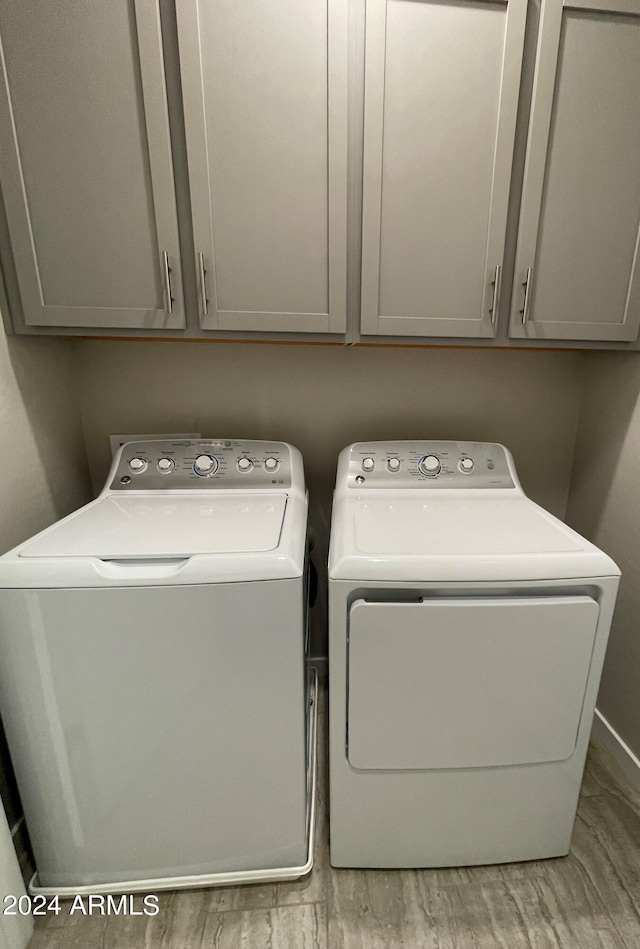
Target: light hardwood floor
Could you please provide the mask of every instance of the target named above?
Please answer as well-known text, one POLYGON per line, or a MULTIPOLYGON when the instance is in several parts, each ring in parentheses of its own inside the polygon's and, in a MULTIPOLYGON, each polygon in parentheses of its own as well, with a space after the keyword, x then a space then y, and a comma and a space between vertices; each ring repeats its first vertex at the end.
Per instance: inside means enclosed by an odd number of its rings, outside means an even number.
MULTIPOLYGON (((155 917, 69 917, 65 903, 61 915, 39 920, 29 949, 558 949, 640 949, 640 795, 629 786, 603 748, 591 747, 570 856, 554 860, 467 869, 407 871, 334 870, 329 864, 326 747, 322 740, 319 754, 320 780, 315 867, 309 878, 295 883, 160 894, 160 913, 155 917)), ((321 736, 326 736, 326 692, 320 691, 321 736)))

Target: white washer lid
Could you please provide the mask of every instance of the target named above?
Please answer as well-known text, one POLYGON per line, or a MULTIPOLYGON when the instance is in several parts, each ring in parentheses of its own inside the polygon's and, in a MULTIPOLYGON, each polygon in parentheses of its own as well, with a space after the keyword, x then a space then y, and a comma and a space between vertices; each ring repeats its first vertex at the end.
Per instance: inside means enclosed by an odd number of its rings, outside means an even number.
POLYGON ((19 558, 93 557, 104 560, 183 558, 197 555, 269 551, 278 548, 287 501, 286 494, 271 494, 191 495, 144 495, 101 498, 42 533, 20 548, 19 558))
POLYGON ((619 575, 618 569, 611 559, 544 509, 521 495, 505 497, 487 496, 477 492, 460 497, 460 491, 446 495, 406 497, 385 493, 385 497, 359 497, 337 502, 334 513, 330 559, 330 576, 336 579, 359 579, 447 581, 543 579, 619 575))

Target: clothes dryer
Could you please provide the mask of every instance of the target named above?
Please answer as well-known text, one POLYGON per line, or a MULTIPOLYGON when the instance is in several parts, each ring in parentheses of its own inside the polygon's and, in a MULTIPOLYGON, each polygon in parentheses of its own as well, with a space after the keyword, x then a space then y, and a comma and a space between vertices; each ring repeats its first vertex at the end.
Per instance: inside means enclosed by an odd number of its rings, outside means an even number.
POLYGON ((427 867, 472 865, 550 857, 568 853, 598 687, 620 574, 610 558, 523 494, 510 453, 498 444, 433 441, 355 443, 340 454, 334 500, 329 563, 331 861, 337 867, 427 867))
POLYGON ((307 501, 301 455, 281 442, 205 439, 127 443, 116 455, 104 489, 95 500, 0 558, 0 704, 38 870, 31 890, 42 893, 127 892, 296 878, 311 869, 315 759, 315 707, 306 661, 306 589, 307 501))

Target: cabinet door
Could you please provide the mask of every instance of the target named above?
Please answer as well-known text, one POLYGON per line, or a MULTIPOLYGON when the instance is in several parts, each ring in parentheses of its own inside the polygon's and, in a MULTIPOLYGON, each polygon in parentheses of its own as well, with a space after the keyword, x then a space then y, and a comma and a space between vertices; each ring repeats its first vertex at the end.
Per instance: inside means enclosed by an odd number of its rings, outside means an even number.
POLYGON ((640 216, 640 5, 634 0, 543 0, 518 241, 511 322, 511 336, 556 339, 633 340, 637 336, 640 317, 640 283, 637 251, 640 216))
POLYGON ((27 3, 22 0, 4 0, 0 6, 0 55, 3 73, 0 82, 0 178, 25 320, 31 326, 175 328, 184 325, 177 225, 158 6, 155 0, 66 1, 62 3, 27 3))
POLYGON ((362 333, 449 336, 493 336, 495 331, 522 56, 526 0, 488 2, 480 0, 367 0, 365 101, 362 296, 362 333))
POLYGON ((206 329, 311 332, 344 332, 346 306, 347 0, 281 0, 269 3, 258 0, 177 0, 178 26, 201 326, 206 329))

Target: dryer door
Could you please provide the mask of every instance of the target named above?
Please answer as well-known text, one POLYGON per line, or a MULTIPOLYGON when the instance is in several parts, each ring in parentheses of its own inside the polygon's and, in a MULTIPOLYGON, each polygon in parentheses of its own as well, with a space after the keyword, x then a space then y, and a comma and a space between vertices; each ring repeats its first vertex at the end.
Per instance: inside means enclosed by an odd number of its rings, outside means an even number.
POLYGON ((514 598, 431 599, 408 603, 353 602, 350 611, 348 674, 348 760, 357 769, 463 769, 565 760, 574 752, 600 606, 588 596, 514 598))

